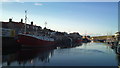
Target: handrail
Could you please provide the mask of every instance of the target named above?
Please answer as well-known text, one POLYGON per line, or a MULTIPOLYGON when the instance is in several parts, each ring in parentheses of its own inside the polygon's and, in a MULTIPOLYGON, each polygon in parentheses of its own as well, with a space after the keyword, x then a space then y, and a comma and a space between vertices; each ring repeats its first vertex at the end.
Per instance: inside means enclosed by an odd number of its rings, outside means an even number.
POLYGON ((39 36, 27 34, 20 34, 23 35, 34 37, 38 39, 49 41, 54 41, 54 39, 46 36, 39 36))

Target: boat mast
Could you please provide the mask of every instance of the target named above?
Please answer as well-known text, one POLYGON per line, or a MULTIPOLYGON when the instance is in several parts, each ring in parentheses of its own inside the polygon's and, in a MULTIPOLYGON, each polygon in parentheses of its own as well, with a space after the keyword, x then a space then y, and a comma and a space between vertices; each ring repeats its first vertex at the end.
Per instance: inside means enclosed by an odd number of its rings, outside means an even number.
POLYGON ((26 33, 26 29, 27 17, 27 10, 25 10, 25 28, 24 32, 26 33))

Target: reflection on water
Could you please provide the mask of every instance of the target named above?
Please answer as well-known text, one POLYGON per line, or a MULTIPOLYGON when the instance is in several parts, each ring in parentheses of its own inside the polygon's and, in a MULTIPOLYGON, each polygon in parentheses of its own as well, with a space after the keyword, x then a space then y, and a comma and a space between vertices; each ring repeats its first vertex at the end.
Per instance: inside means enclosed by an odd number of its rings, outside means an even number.
POLYGON ((113 50, 106 44, 102 43, 83 43, 85 44, 80 43, 79 44, 69 45, 70 46, 66 45, 59 45, 56 47, 52 47, 36 48, 23 48, 19 50, 16 50, 10 53, 8 52, 4 53, 6 52, 4 50, 3 57, 3 66, 118 66, 120 63, 120 56, 117 56, 113 50))
POLYGON ((8 65, 8 66, 13 64, 11 63, 15 63, 16 66, 16 64, 20 66, 22 65, 25 65, 29 63, 30 64, 34 63, 34 61, 37 61, 35 60, 42 62, 49 63, 49 59, 51 58, 53 54, 53 49, 55 48, 50 47, 48 48, 41 48, 27 49, 23 49, 16 51, 16 53, 5 55, 3 55, 3 63, 7 63, 4 65, 8 65))

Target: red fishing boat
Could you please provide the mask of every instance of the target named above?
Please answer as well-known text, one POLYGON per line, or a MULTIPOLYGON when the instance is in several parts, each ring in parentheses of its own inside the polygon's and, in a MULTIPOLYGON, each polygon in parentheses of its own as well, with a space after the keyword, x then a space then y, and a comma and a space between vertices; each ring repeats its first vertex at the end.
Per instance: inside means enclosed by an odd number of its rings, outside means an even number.
MULTIPOLYGON (((44 35, 38 34, 31 34, 27 33, 26 29, 27 17, 27 11, 25 11, 25 15, 26 13, 25 18, 25 24, 24 33, 21 33, 17 35, 18 39, 17 42, 21 44, 22 45, 29 47, 34 47, 41 46, 45 46, 49 45, 54 44, 54 39, 49 36, 50 35, 46 35, 44 32, 44 35)), ((37 31, 37 29, 35 30, 37 31)), ((45 22, 45 24, 46 24, 46 23, 45 22)), ((46 27, 45 26, 45 28, 46 28, 46 27)), ((36 32, 36 33, 37 33, 38 32, 36 32)))
POLYGON ((39 36, 27 34, 19 34, 18 37, 18 41, 17 39, 18 43, 19 43, 25 46, 34 47, 41 47, 49 45, 53 45, 54 43, 54 39, 46 36, 39 36))

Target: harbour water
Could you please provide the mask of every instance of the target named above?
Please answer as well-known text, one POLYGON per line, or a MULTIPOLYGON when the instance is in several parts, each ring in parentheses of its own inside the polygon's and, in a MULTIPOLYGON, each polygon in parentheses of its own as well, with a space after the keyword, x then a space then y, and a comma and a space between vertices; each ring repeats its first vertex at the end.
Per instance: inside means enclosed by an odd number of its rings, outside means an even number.
POLYGON ((118 66, 120 62, 120 58, 115 52, 113 49, 111 49, 110 45, 103 43, 96 43, 93 42, 89 43, 83 43, 76 46, 72 46, 60 47, 62 46, 57 47, 53 47, 39 48, 29 49, 31 48, 22 48, 17 50, 11 51, 11 50, 6 52, 4 51, 2 59, 3 63, 1 64, 4 66, 118 66))

